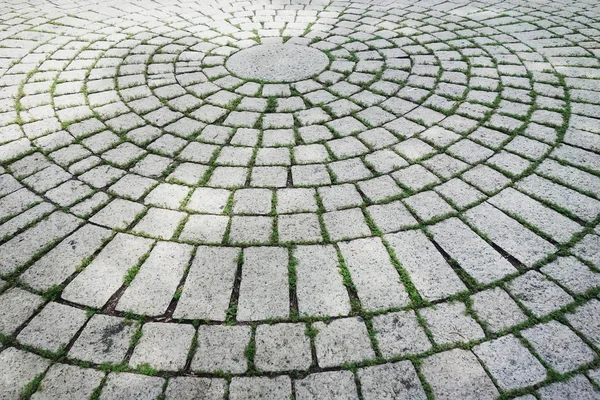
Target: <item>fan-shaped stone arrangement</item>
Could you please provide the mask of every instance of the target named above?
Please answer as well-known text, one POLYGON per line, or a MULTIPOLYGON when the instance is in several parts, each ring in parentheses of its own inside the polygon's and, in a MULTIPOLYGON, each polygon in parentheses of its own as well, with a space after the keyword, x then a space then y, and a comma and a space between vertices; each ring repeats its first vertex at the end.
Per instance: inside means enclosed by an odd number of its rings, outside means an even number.
POLYGON ((600 16, 596 2, 409 2, 385 1, 159 2, 145 1, 97 2, 0 2, 0 356, 0 399, 48 399, 256 399, 598 399, 600 395, 600 288, 600 16))

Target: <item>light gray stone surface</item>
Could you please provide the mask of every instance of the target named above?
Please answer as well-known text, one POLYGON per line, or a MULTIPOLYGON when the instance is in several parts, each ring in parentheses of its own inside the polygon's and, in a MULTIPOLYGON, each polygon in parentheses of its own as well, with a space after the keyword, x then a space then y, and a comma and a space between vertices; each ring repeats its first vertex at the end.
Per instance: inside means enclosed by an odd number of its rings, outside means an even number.
POLYGON ((368 239, 359 239, 345 243, 340 243, 339 247, 356 289, 362 306, 366 309, 372 311, 394 307, 401 307, 408 304, 408 295, 402 285, 397 271, 392 264, 386 249, 382 242, 379 238, 370 238, 368 239))
POLYGON ((372 349, 367 330, 363 320, 360 318, 344 318, 333 320, 328 324, 324 322, 317 322, 312 325, 318 331, 315 342, 318 364, 322 368, 338 366, 344 363, 348 363, 357 362, 373 358, 375 355, 372 349))
POLYGON ((493 383, 472 353, 468 351, 460 349, 455 349, 433 355, 423 360, 421 371, 425 378, 429 383, 436 398, 445 399, 454 399, 458 398, 465 399, 495 399, 499 394, 493 383))
POLYGON ((358 376, 361 383, 361 390, 364 398, 371 400, 389 398, 426 399, 427 395, 421 385, 417 373, 412 364, 408 360, 384 365, 370 367, 359 369, 358 376))
POLYGON ((256 79, 271 82, 293 82, 308 78, 324 69, 328 63, 328 59, 325 54, 313 48, 295 45, 261 45, 244 50, 229 59, 226 64, 228 69, 241 78, 256 79))
POLYGON ((542 365, 527 349, 517 338, 512 335, 509 335, 475 346, 473 350, 477 357, 481 360, 500 387, 505 390, 514 390, 533 385, 542 381, 546 378, 547 374, 545 369, 542 365))
POLYGON ((67 345, 87 320, 86 312, 84 310, 53 302, 50 302, 41 310, 17 336, 17 339, 20 343, 45 350, 56 352, 67 346, 67 345))
POLYGON ((339 399, 354 400, 358 399, 358 394, 353 374, 349 371, 331 371, 312 374, 303 379, 294 381, 295 395, 296 399, 301 400, 307 400, 311 399, 318 400, 339 399))
POLYGON ((49 399, 56 399, 75 400, 90 397, 94 391, 101 383, 104 373, 90 368, 84 368, 63 364, 54 364, 48 371, 41 382, 39 388, 31 397, 31 399, 40 400, 49 399))
POLYGON ((262 325, 257 328, 255 336, 256 344, 256 354, 254 360, 256 366, 259 370, 272 371, 307 370, 310 366, 312 361, 309 337, 305 335, 305 325, 301 323, 296 324, 288 323, 283 324, 262 325))
POLYGON ((201 371, 214 372, 219 371, 235 373, 244 373, 247 369, 247 361, 245 355, 245 350, 251 338, 251 330, 249 326, 209 326, 200 326, 198 329, 198 344, 195 355, 192 362, 192 370, 197 371, 201 371))
POLYGON ((25 351, 12 348, 6 348, 0 354, 0 371, 2 372, 0 382, 0 393, 2 393, 3 398, 8 400, 19 399, 28 383, 44 372, 50 364, 48 360, 25 351))

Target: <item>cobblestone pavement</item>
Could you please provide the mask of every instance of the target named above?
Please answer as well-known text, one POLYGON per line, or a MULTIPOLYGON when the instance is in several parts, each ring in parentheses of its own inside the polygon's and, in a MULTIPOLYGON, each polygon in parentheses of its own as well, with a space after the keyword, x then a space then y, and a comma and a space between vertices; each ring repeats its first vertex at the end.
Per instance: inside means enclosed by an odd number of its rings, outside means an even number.
POLYGON ((462 399, 600 399, 600 14, 598 1, 296 1, 143 1, 0 0, 0 399, 462 399))

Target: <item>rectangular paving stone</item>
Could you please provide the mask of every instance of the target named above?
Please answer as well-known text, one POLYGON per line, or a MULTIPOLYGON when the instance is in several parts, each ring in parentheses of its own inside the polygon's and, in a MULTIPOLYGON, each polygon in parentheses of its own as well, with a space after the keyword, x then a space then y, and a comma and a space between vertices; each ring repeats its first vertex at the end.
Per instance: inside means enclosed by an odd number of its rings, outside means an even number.
POLYGON ((193 371, 203 372, 213 372, 220 371, 240 374, 246 372, 248 366, 245 354, 245 350, 251 338, 251 327, 240 325, 231 326, 223 325, 201 325, 198 329, 198 343, 191 367, 193 371))
POLYGON ((582 375, 576 375, 567 380, 551 384, 538 390, 541 400, 578 399, 595 400, 598 396, 598 392, 592 385, 589 380, 582 375))
POLYGON ((292 395, 292 387, 290 377, 283 375, 275 377, 234 377, 231 382, 230 387, 230 400, 246 400, 259 399, 270 400, 289 399, 292 395))
POLYGON ((114 238, 98 255, 65 289, 62 294, 63 298, 69 301, 94 307, 101 308, 124 283, 124 278, 130 268, 136 265, 141 257, 149 251, 153 241, 149 239, 134 236, 122 233, 118 233, 114 238))
POLYGON ((424 330, 420 325, 414 311, 399 311, 373 317, 373 326, 375 330, 379 346, 383 357, 388 358, 410 354, 416 354, 424 352, 431 348, 432 346, 424 330))
POLYGON ((38 223, 33 227, 21 233, 0 246, 0 275, 9 274, 25 263, 39 251, 54 241, 62 238, 77 228, 83 221, 69 214, 58 211, 38 223))
POLYGON ((85 310, 53 302, 51 302, 37 315, 33 318, 17 337, 18 342, 40 349, 56 352, 68 344, 72 338, 83 325, 87 319, 85 310))
POLYGON ((0 333, 7 336, 11 335, 30 318, 43 302, 42 297, 16 287, 14 287, 4 292, 0 295, 0 333))
MULTIPOLYGON (((586 221, 592 221, 600 212, 600 201, 594 199, 590 197, 541 177, 537 175, 531 175, 517 183, 518 188, 538 198, 549 202, 569 211, 578 217, 586 221)), ((590 190, 587 188, 581 188, 585 190, 590 190)))
POLYGON ((471 297, 473 310, 490 331, 495 332, 501 331, 526 321, 527 317, 517 304, 503 289, 497 287, 476 293, 471 297))
POLYGON ((414 230, 385 235, 384 239, 389 243, 402 267, 408 274, 411 280, 422 297, 427 300, 438 300, 467 289, 466 287, 444 258, 422 232, 417 230, 414 230))
POLYGON ((312 325, 318 331, 315 341, 315 345, 318 363, 321 368, 325 368, 339 366, 345 363, 359 362, 375 357, 364 321, 359 317, 332 320, 330 323, 322 322, 317 322, 312 325))
POLYGON ((89 219, 90 222, 113 229, 125 229, 145 210, 144 206, 138 203, 118 198, 113 200, 89 219))
POLYGON ((572 371, 585 364, 592 362, 597 355, 588 345, 566 326, 554 320, 538 325, 523 331, 522 335, 533 347, 539 356, 546 362, 556 371, 563 374, 572 371))
POLYGON ((343 257, 357 291, 362 306, 367 310, 372 311, 408 305, 409 299, 407 292, 401 282, 398 272, 391 262, 390 257, 380 238, 368 238, 366 239, 358 239, 350 242, 338 244, 343 257))
POLYGON ((430 385, 436 399, 447 400, 454 400, 458 399, 469 400, 487 400, 495 399, 499 394, 493 383, 474 355, 470 351, 459 349, 455 349, 433 355, 423 360, 422 363, 421 371, 427 381, 430 385))
POLYGON ((600 301, 593 299, 578 307, 574 312, 565 314, 568 321, 576 330, 580 332, 597 347, 600 347, 600 320, 596 317, 600 311, 600 301))
POLYGON ((31 353, 11 347, 3 350, 0 354, 0 373, 2 377, 0 380, 0 393, 2 393, 2 398, 8 400, 16 400, 20 399, 26 387, 32 380, 45 371, 50 364, 50 361, 31 353))
POLYGON ((556 250, 555 246, 538 236, 515 220, 505 214, 488 203, 483 203, 465 212, 465 215, 468 221, 500 247, 528 267, 532 267, 537 262, 556 250))
POLYGON ((339 271, 337 253, 333 246, 313 246, 298 246, 293 252, 293 256, 296 260, 296 293, 298 301, 299 314, 313 316, 328 316, 347 315, 351 309, 347 291, 342 281, 342 277, 339 271))
POLYGON ((120 373, 110 373, 106 382, 102 389, 99 399, 104 400, 144 399, 154 399, 161 394, 164 383, 164 378, 124 372, 120 373))
POLYGON ((224 398, 227 384, 226 379, 214 378, 206 378, 181 376, 169 379, 169 383, 165 392, 165 400, 220 400, 224 398))
POLYGON ((537 173, 543 176, 557 180, 572 187, 595 194, 596 196, 600 196, 600 177, 593 175, 588 172, 583 171, 577 168, 561 164, 556 161, 550 159, 546 159, 540 164, 536 170, 537 173))
POLYGON ((399 362, 362 368, 358 370, 358 376, 361 383, 361 391, 365 400, 396 399, 426 400, 427 396, 415 369, 410 361, 401 361, 399 362))
POLYGON ((177 371, 182 370, 185 366, 188 354, 195 332, 195 328, 189 324, 149 322, 143 325, 141 338, 134 349, 129 364, 135 367, 146 364, 158 370, 177 371))
POLYGON ((492 376, 503 390, 514 390, 519 389, 536 384, 546 379, 547 375, 546 370, 542 365, 516 337, 512 334, 487 342, 483 343, 474 347, 473 351, 476 355, 484 364, 492 376))
POLYGON ((244 263, 242 267, 242 277, 238 307, 237 319, 241 321, 248 321, 279 317, 284 318, 288 316, 290 309, 288 279, 288 268, 289 258, 287 249, 267 247, 244 248, 244 263))
POLYGON ((51 203, 44 202, 30 208, 22 213, 12 218, 0 225, 0 238, 8 239, 15 234, 15 233, 31 224, 35 221, 41 219, 56 209, 51 203))
POLYGON ((37 195, 26 188, 22 188, 0 199, 0 220, 6 219, 20 213, 34 204, 42 201, 42 198, 37 195))
POLYGON ((48 371, 41 382, 37 392, 31 396, 31 400, 44 400, 57 399, 72 400, 88 398, 91 396, 95 388, 99 386, 105 373, 91 368, 82 368, 75 366, 64 364, 54 364, 48 371))
POLYGON ((425 308, 420 311, 428 328, 431 332, 434 340, 438 345, 442 345, 481 339, 485 338, 485 333, 474 318, 467 314, 466 306, 461 302, 457 301, 455 302, 440 303, 430 308, 425 308))
POLYGON ((254 361, 257 369, 264 371, 308 370, 312 362, 310 343, 309 337, 305 335, 306 326, 302 323, 283 323, 271 325, 265 324, 257 326, 255 337, 256 345, 256 351, 254 361))
POLYGON ((189 270, 183 290, 173 315, 175 318, 198 319, 207 319, 219 321, 224 321, 226 317, 226 311, 229 307, 238 263, 239 250, 234 248, 223 248, 199 246, 189 270))
POLYGON ((137 328, 134 322, 120 317, 112 316, 101 314, 95 314, 88 322, 79 336, 69 351, 68 357, 98 364, 109 363, 118 364, 124 359, 129 348, 132 336, 137 328))
POLYGON ((489 199, 489 203, 508 213, 517 216, 547 234, 555 240, 561 243, 569 241, 572 236, 584 228, 580 225, 559 213, 547 207, 535 200, 511 188, 507 188, 495 196, 489 199))
POLYGON ((538 318, 561 308, 575 300, 559 286, 537 271, 530 271, 510 281, 507 286, 508 291, 538 318))
POLYGON ((59 285, 65 281, 69 276, 76 272, 77 268, 89 257, 93 255, 95 251, 101 247, 102 243, 111 236, 111 231, 107 229, 89 224, 87 224, 66 238, 37 261, 20 276, 20 280, 35 289, 41 291, 46 290, 54 285, 59 285))
POLYGON ((479 282, 486 284, 502 278, 507 275, 518 272, 515 268, 486 242, 466 225, 457 218, 451 218, 428 228, 433 235, 435 241, 470 275, 479 282))
POLYGON ((323 400, 339 398, 349 400, 358 400, 358 396, 357 389, 353 374, 349 371, 330 371, 311 374, 303 379, 294 380, 295 398, 299 400, 323 400))
POLYGON ((131 311, 137 314, 149 316, 155 316, 162 315, 167 309, 179 284, 191 257, 193 247, 188 245, 168 242, 158 242, 140 268, 134 279, 123 294, 118 303, 116 309, 120 311, 131 311))

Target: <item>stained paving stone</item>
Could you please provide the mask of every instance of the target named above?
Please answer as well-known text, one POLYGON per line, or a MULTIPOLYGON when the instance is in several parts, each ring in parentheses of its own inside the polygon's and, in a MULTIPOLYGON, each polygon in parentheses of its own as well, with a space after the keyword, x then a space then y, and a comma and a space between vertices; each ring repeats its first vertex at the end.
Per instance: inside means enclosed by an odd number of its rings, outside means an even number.
POLYGON ((373 324, 381 353, 386 358, 410 354, 416 354, 425 352, 431 348, 431 344, 424 330, 419 323, 414 311, 400 311, 374 317, 373 324))
POLYGON ((371 400, 387 398, 396 398, 427 399, 425 391, 421 385, 418 375, 412 364, 408 361, 401 361, 394 363, 358 369, 358 376, 361 383, 361 390, 364 398, 371 400))
MULTIPOLYGON (((465 338, 443 338, 452 324, 486 351, 480 360, 501 391, 510 386, 541 398, 597 398, 585 379, 530 384, 517 367, 533 368, 526 351, 506 334, 540 327, 550 313, 574 332, 562 340, 582 351, 578 337, 597 346, 600 340, 597 299, 600 229, 594 225, 600 212, 598 70, 594 4, 508 4, 451 6, 425 1, 415 5, 362 3, 306 4, 294 0, 273 7, 215 4, 199 7, 194 1, 157 8, 156 3, 123 1, 108 11, 97 4, 66 5, 49 11, 44 4, 1 3, 0 46, 0 299, 0 329, 10 343, 35 326, 43 299, 95 315, 76 331, 69 357, 92 365, 129 361, 129 343, 138 323, 123 317, 146 315, 146 322, 185 328, 215 329, 202 352, 196 351, 191 369, 203 377, 172 370, 168 378, 114 373, 98 392, 109 398, 221 398, 228 390, 232 398, 346 397, 355 398, 422 397, 420 380, 427 381, 437 398, 485 398, 498 396, 470 351, 433 349, 430 339, 459 343, 465 338), (309 368, 292 354, 306 351, 306 335, 296 317, 347 317, 367 319, 341 328, 321 322, 312 361, 332 366, 384 357, 362 371, 374 371, 372 385, 361 382, 360 371, 317 371, 303 379, 285 373, 309 368), (289 325, 295 327, 280 350, 256 352, 260 332, 289 325), (422 378, 393 379, 400 364, 385 362, 409 356, 422 378), (229 390, 219 369, 236 375, 229 390), (446 310, 456 297, 470 305, 446 310), (293 55, 275 64, 271 52, 293 55), (312 68, 298 72, 297 60, 312 68), (228 330, 243 328, 238 340, 228 330), (216 351, 234 346, 229 355, 216 351), (437 327, 431 313, 439 310, 437 327), (437 304, 423 309, 421 301, 437 304)), ((164 369, 181 369, 181 357, 172 365, 168 361, 173 352, 151 360, 164 369)), ((18 392, 30 380, 10 375, 18 392)), ((48 333, 64 325, 59 318, 47 322, 48 333)), ((549 346, 554 338, 539 334, 539 346, 549 346)), ((68 390, 76 375, 57 390, 68 390)), ((274 333, 263 343, 279 343, 274 333)), ((35 396, 52 396, 52 388, 35 396)))
POLYGON ((169 380, 167 388, 165 392, 165 399, 173 400, 177 399, 184 400, 218 400, 223 398, 225 394, 227 384, 226 380, 217 378, 213 379, 209 378, 191 377, 176 377, 169 380))
POLYGON ((314 323, 313 326, 318 332, 315 339, 315 343, 318 365, 323 368, 338 366, 347 363, 358 362, 374 358, 375 354, 371 346, 367 330, 363 320, 360 317, 333 320, 329 323, 321 322, 314 323))
POLYGON ((421 371, 425 378, 429 383, 436 398, 445 399, 495 399, 499 394, 493 383, 484 370, 473 353, 460 349, 455 349, 433 355, 424 359, 422 364, 421 371))
POLYGON ((25 328, 21 331, 17 337, 18 341, 23 344, 44 350, 56 352, 67 346, 70 341, 87 320, 86 312, 81 309, 53 302, 51 302, 44 307, 41 312, 34 317, 25 328))
POLYGON ((595 357, 595 352, 588 346, 573 332, 566 326, 556 321, 550 321, 522 331, 523 336, 533 347, 543 360, 547 362, 553 369, 560 373, 566 373, 592 361, 595 357))
POLYGON ((63 364, 54 364, 48 371, 41 382, 39 388, 30 398, 39 400, 48 399, 72 399, 72 400, 90 397, 94 391, 101 383, 104 373, 90 368, 84 368, 63 364))
POLYGON ((185 366, 189 350, 191 346, 195 330, 192 325, 180 324, 156 323, 151 322, 143 325, 141 338, 134 349, 133 353, 129 362, 133 367, 137 367, 146 364, 158 370, 166 370, 175 371, 182 370, 185 366))
POLYGON ((45 290, 51 287, 62 283, 77 270, 78 267, 83 264, 86 259, 91 256, 100 248, 104 241, 110 238, 111 234, 110 230, 100 227, 92 225, 85 225, 65 239, 36 262, 21 275, 20 279, 28 285, 38 290, 45 290))
POLYGON ((483 363, 492 376, 503 390, 514 390, 533 385, 545 380, 547 374, 545 369, 542 365, 516 337, 512 335, 508 335, 476 346, 472 349, 476 355, 483 363))
POLYGON ((73 358, 98 364, 107 363, 119 364, 124 358, 129 348, 132 337, 136 329, 135 322, 119 317, 97 314, 90 319, 69 351, 68 355, 73 358))

